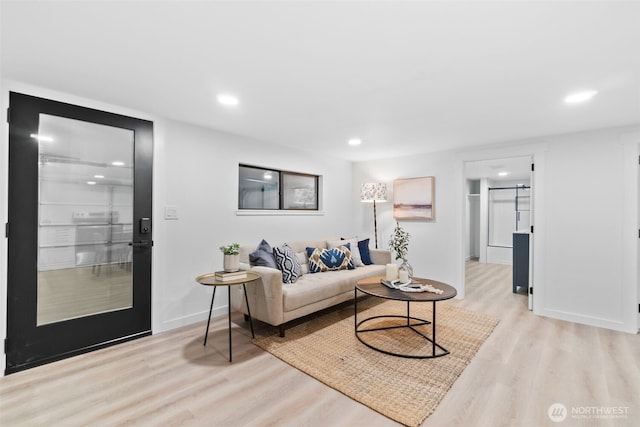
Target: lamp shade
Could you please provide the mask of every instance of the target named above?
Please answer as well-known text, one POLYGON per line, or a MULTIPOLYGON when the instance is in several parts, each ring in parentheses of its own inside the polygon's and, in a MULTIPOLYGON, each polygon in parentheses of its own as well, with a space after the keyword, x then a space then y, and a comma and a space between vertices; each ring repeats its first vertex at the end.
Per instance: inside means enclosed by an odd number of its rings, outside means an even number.
POLYGON ((387 191, 386 184, 382 183, 364 183, 361 187, 361 193, 360 197, 362 202, 387 202, 387 191))

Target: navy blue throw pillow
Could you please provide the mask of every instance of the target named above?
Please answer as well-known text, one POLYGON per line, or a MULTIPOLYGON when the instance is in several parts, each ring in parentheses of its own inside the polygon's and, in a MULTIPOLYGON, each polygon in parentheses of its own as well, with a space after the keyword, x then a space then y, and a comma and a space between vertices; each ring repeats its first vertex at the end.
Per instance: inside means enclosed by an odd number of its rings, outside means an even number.
POLYGON ((372 265, 373 263, 371 259, 369 248, 369 239, 368 238, 361 241, 358 241, 358 249, 359 249, 362 262, 366 265, 372 265))

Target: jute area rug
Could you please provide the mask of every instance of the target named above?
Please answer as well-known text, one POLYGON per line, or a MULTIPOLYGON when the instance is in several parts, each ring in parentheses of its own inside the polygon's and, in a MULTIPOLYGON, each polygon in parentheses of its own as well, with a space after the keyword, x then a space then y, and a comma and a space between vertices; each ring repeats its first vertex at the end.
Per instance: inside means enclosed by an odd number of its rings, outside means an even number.
MULTIPOLYGON (((438 343, 450 351, 449 355, 432 359, 411 359, 388 355, 374 350, 361 343, 356 337, 354 331, 353 305, 340 306, 287 329, 284 339, 276 334, 256 337, 252 342, 292 366, 391 419, 407 426, 418 426, 431 414, 498 323, 497 319, 441 302, 436 305, 436 337, 438 343)), ((364 338, 370 344, 399 353, 418 354, 429 354, 432 348, 430 343, 406 328, 375 332, 367 332, 364 338)), ((393 314, 406 316, 406 303, 365 297, 358 301, 358 321, 371 316, 393 314)), ((411 316, 431 320, 431 303, 411 303, 411 316)), ((395 319, 386 320, 381 319, 365 323, 366 328, 395 325, 407 320, 395 319)), ((431 325, 417 327, 431 338, 431 325)))

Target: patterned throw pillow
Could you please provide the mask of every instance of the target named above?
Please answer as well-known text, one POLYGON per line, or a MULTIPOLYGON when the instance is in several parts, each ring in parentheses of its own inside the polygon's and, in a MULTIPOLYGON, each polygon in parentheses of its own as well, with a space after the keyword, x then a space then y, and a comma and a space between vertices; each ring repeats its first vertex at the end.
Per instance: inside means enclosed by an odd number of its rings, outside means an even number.
POLYGON ((283 283, 289 284, 294 283, 301 274, 301 267, 295 254, 291 248, 285 244, 285 246, 273 248, 273 255, 274 255, 277 267, 282 273, 283 283))
POLYGON ((348 238, 350 239, 341 238, 341 240, 331 241, 327 241, 327 248, 331 249, 336 247, 345 245, 349 243, 349 248, 351 252, 351 259, 355 267, 365 266, 366 265, 362 262, 357 242, 357 238, 348 238))
POLYGON ((351 259, 351 254, 349 244, 330 249, 307 247, 307 253, 309 257, 309 269, 310 273, 314 273, 337 270, 354 269, 355 267, 351 259))

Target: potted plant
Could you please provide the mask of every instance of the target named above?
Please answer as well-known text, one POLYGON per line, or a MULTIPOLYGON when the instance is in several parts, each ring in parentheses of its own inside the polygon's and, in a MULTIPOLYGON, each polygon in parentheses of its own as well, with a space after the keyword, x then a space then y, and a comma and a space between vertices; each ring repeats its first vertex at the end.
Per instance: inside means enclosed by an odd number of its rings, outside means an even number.
POLYGON ((413 275, 413 269, 407 260, 408 250, 408 246, 410 238, 410 234, 400 226, 396 221, 396 225, 388 243, 389 247, 395 254, 395 260, 403 260, 398 270, 401 280, 405 281, 407 277, 403 277, 404 275, 403 271, 407 271, 406 272, 409 280, 413 275))
POLYGON ((239 270, 239 259, 240 245, 237 243, 233 243, 219 248, 223 252, 224 256, 223 264, 225 272, 234 272, 239 270))

